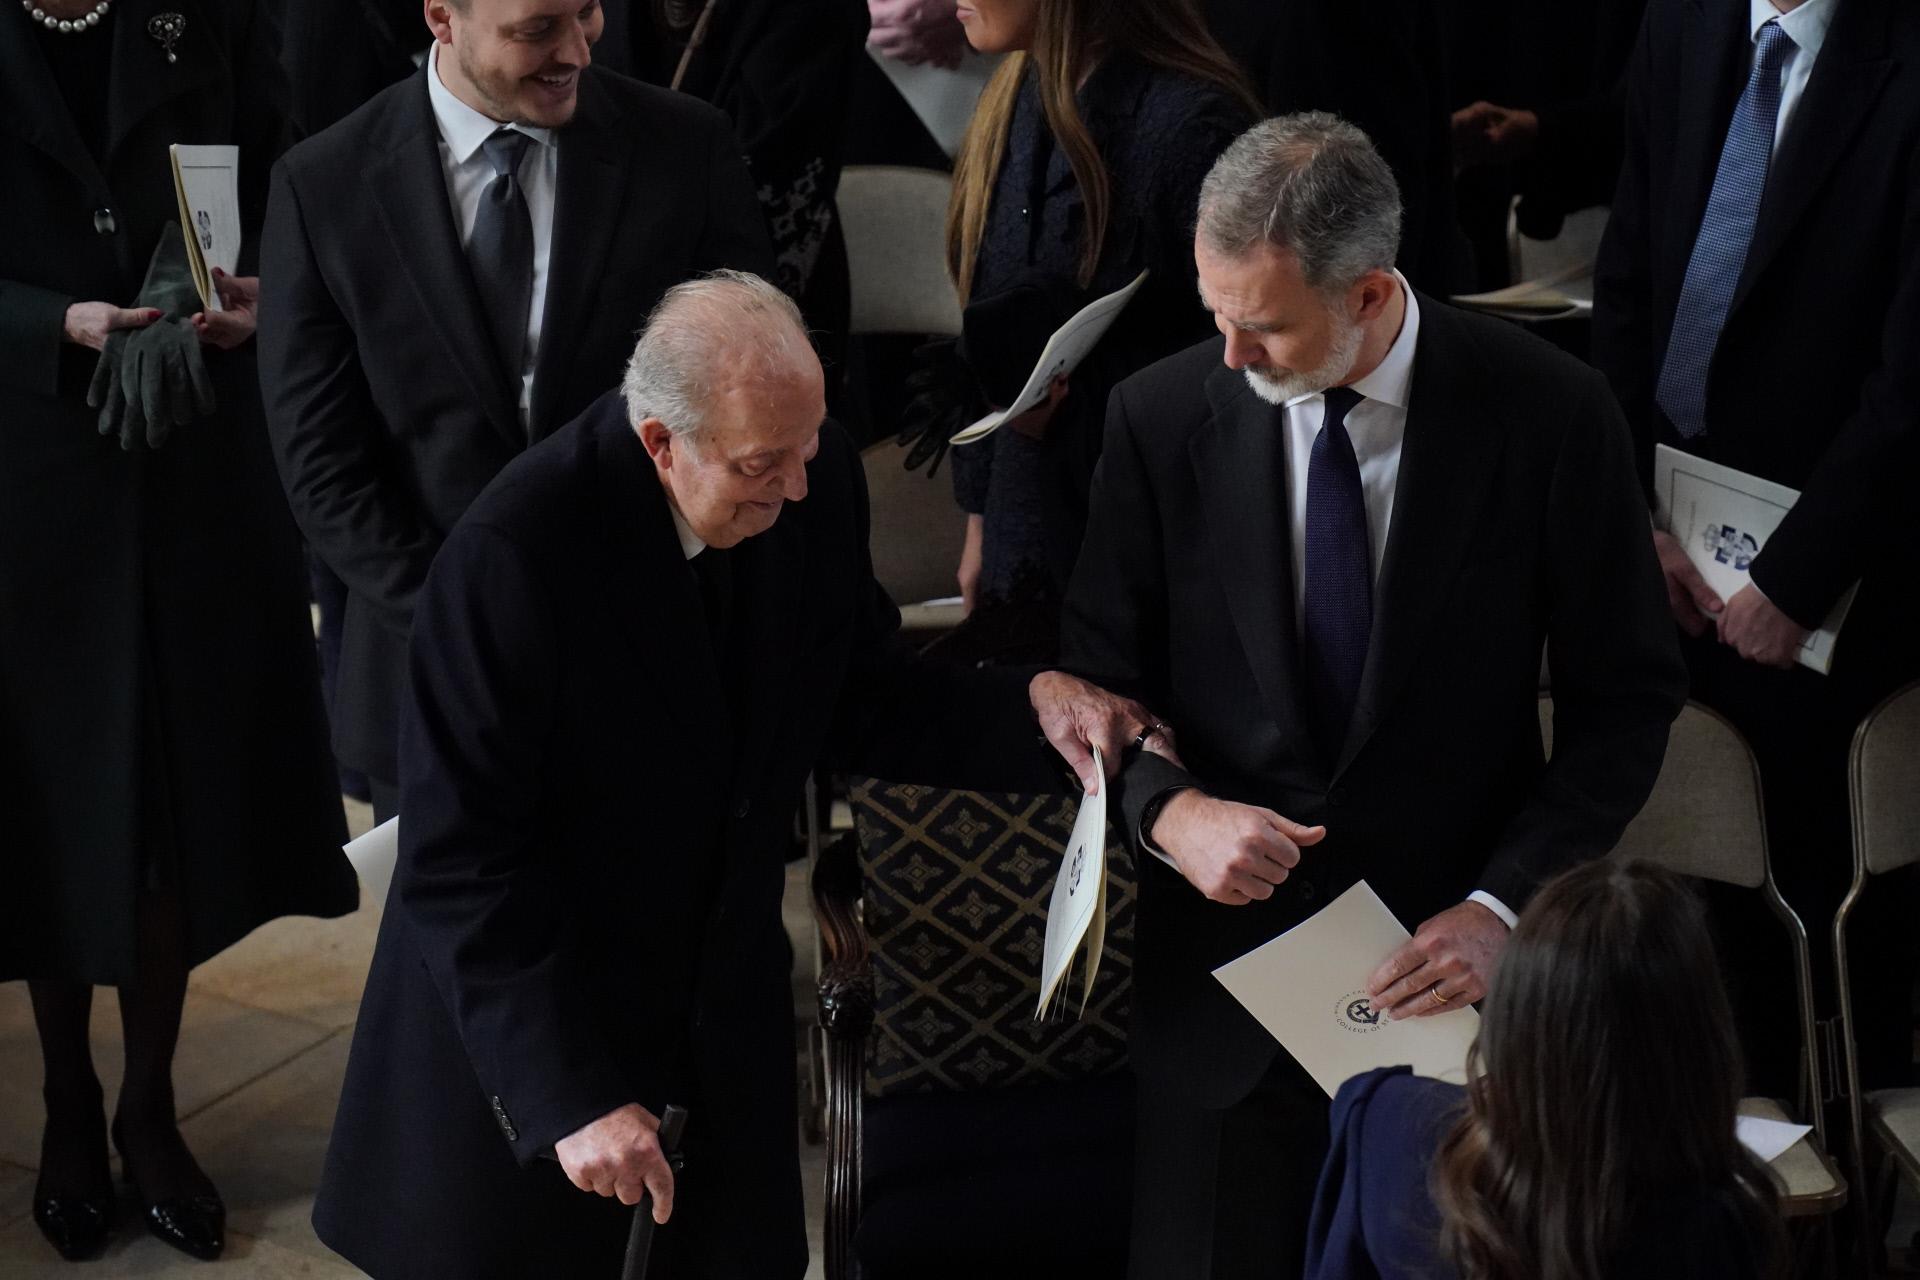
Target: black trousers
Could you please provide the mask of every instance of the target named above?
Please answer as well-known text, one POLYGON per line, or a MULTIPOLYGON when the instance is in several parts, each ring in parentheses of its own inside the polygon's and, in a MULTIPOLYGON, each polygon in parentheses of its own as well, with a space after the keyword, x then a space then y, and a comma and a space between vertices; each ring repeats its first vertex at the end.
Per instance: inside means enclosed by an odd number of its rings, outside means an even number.
POLYGON ((1283 1280, 1302 1275, 1309 1215, 1329 1140, 1329 1098, 1284 1051, 1246 1098, 1224 1109, 1194 1108, 1167 1097, 1143 1078, 1138 1091, 1135 1189, 1129 1275, 1133 1280, 1283 1280))

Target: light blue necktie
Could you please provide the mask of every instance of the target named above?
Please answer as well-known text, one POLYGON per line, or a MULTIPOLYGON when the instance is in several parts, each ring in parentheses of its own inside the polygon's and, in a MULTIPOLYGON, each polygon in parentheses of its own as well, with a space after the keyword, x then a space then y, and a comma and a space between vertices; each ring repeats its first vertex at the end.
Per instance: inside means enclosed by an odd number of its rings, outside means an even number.
POLYGON ((1687 267, 1667 351, 1656 389, 1656 400, 1683 438, 1692 439, 1704 431, 1708 371, 1754 234, 1772 152, 1782 94, 1781 66, 1797 46, 1775 21, 1768 21, 1757 35, 1752 71, 1732 117, 1705 213, 1687 267))

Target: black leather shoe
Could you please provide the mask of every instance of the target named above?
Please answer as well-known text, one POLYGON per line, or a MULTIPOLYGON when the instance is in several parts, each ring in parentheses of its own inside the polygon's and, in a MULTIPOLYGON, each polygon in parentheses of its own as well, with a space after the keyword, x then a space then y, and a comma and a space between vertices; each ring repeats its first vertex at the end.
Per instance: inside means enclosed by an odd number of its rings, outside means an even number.
POLYGON ((144 1205, 144 1216, 149 1233, 173 1247, 202 1260, 215 1261, 222 1255, 224 1244, 225 1206, 218 1195, 199 1195, 144 1205))
MULTIPOLYGON (((151 1198, 127 1166, 119 1116, 115 1116, 111 1131, 114 1145, 121 1153, 125 1180, 134 1189, 147 1230, 157 1239, 196 1258, 208 1261, 218 1260, 224 1249, 224 1231, 226 1211, 223 1201, 209 1183, 205 1192, 171 1197, 159 1200, 151 1198)), ((198 1179, 205 1182, 196 1165, 193 1171, 198 1179)))
POLYGON ((111 1231, 114 1200, 110 1192, 103 1195, 84 1195, 69 1193, 48 1193, 43 1186, 36 1185, 33 1203, 33 1218, 50 1244, 68 1261, 81 1261, 94 1257, 104 1249, 111 1231))

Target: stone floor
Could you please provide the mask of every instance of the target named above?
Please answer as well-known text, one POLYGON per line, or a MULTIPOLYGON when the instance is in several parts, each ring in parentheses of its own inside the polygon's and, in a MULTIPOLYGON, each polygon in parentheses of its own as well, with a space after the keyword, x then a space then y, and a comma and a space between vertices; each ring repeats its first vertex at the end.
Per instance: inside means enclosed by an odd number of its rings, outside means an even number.
MULTIPOLYGON (((77 1266, 63 1262, 44 1241, 30 1216, 41 1121, 40 1063, 25 984, 0 984, 0 1278, 24 1280, 35 1277, 356 1277, 362 1274, 325 1249, 312 1232, 309 1215, 378 921, 378 908, 365 903, 357 914, 342 920, 285 919, 266 926, 198 970, 191 981, 176 1067, 176 1085, 183 1135, 224 1195, 230 1214, 226 1256, 213 1270, 145 1236, 130 1204, 123 1205, 116 1237, 101 1260, 77 1266)), ((120 1035, 113 991, 101 990, 94 1011, 95 1064, 111 1100, 120 1076, 120 1035)), ((820 1275, 819 1196, 824 1157, 820 1147, 803 1147, 814 1260, 810 1276, 820 1275)), ((790 882, 790 925, 803 932, 811 927, 797 873, 790 882)), ((370 812, 349 802, 349 819, 356 835, 370 823, 370 812)), ((810 937, 795 949, 804 957, 812 952, 810 937)))

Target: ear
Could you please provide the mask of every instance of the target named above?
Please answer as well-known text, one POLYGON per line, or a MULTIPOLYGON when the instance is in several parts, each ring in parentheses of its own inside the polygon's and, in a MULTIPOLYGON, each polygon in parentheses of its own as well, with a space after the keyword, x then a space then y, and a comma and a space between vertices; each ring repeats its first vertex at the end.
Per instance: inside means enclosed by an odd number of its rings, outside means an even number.
POLYGON ((673 434, 662 420, 656 418, 648 418, 639 423, 635 429, 643 445, 658 471, 664 476, 673 466, 675 442, 673 434))
POLYGON ((1397 284, 1392 272, 1374 268, 1357 280, 1349 293, 1349 301, 1356 322, 1364 323, 1381 315, 1393 299, 1397 284))
POLYGON ((452 5, 450 0, 424 0, 424 21, 438 44, 452 44, 452 5))

